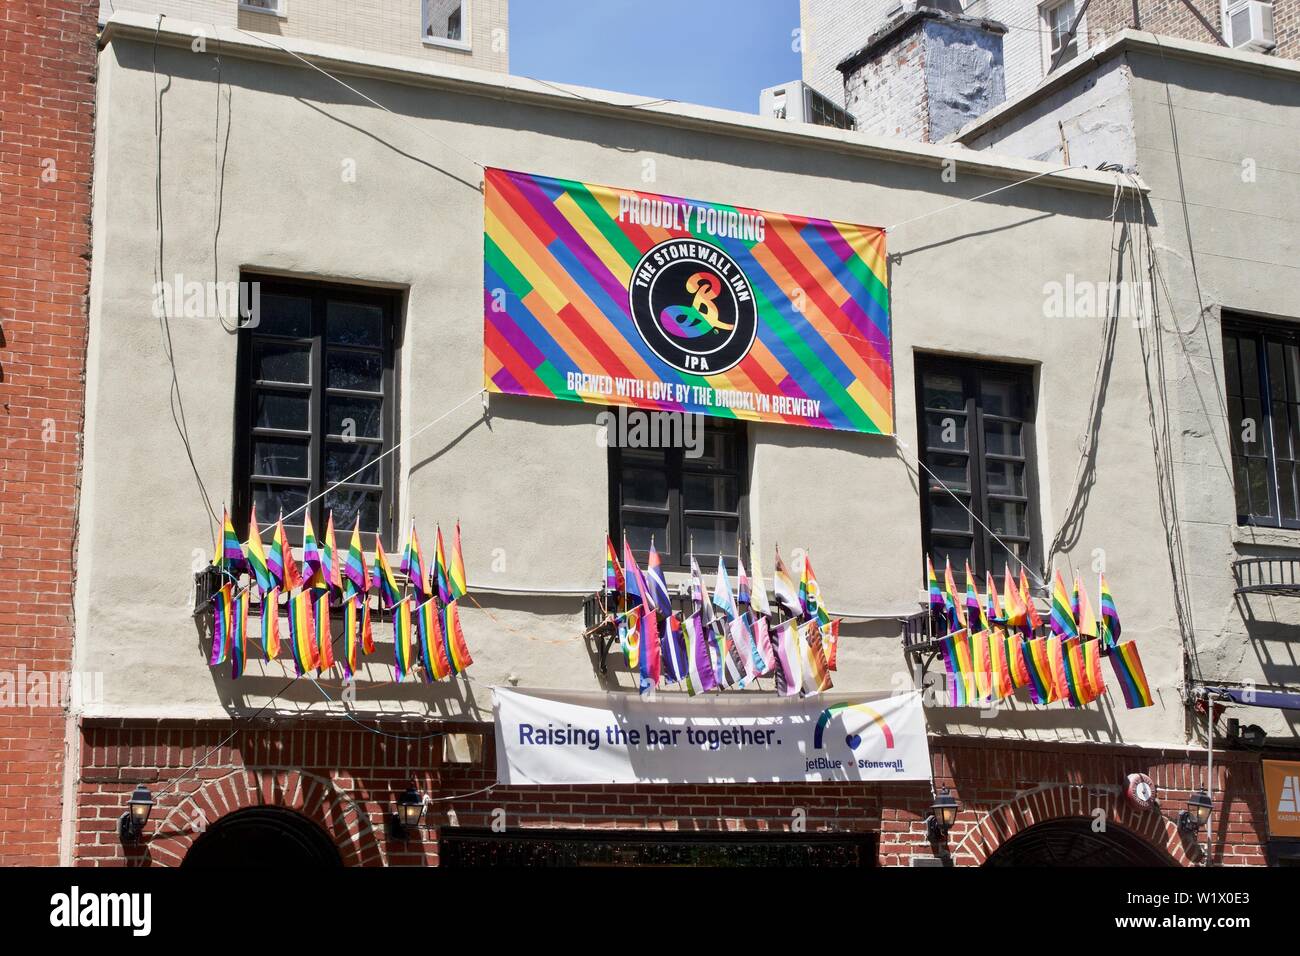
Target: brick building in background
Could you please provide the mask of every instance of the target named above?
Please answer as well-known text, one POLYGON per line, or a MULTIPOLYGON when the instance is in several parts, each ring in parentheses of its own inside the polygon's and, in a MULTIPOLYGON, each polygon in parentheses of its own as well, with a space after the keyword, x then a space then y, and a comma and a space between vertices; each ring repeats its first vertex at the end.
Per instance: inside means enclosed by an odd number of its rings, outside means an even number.
POLYGON ((96 0, 6 0, 0 10, 0 395, 4 440, 0 489, 0 560, 11 590, 0 606, 0 864, 56 864, 59 860, 65 752, 65 701, 70 685, 73 637, 73 563, 84 393, 96 53, 96 0))

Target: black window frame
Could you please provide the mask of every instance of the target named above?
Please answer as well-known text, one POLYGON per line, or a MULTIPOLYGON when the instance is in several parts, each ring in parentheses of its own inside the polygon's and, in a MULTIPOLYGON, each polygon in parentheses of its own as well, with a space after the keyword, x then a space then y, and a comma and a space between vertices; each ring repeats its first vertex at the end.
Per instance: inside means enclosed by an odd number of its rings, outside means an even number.
MULTIPOLYGON (((971 537, 971 569, 981 579, 986 573, 1000 573, 1005 565, 1016 566, 1016 561, 979 522, 992 527, 988 502, 1002 500, 1020 501, 1025 504, 1026 535, 997 532, 997 537, 1009 543, 1021 542, 1025 547, 1024 563, 1032 568, 1039 565, 1042 543, 1038 504, 1037 460, 1035 435, 1036 407, 1035 372, 1033 366, 923 353, 915 353, 915 387, 919 457, 928 467, 936 468, 932 455, 967 455, 969 491, 968 504, 980 520, 970 519, 970 534, 933 528, 931 509, 932 493, 950 497, 923 468, 919 479, 921 528, 924 555, 933 555, 932 537, 971 537), (928 408, 925 402, 924 373, 952 374, 961 378, 964 403, 961 413, 966 416, 966 451, 927 446, 927 413, 939 414, 957 409, 928 408), (980 405, 980 384, 982 376, 1010 379, 1020 388, 1024 418, 987 413, 980 405), (986 461, 1024 462, 1024 495, 989 492, 986 479, 986 461), (987 452, 984 426, 987 421, 1016 421, 1021 425, 1021 456, 987 452)), ((942 564, 936 563, 937 574, 943 574, 942 564)), ((954 567, 955 574, 965 569, 954 567)))
POLYGON ((1300 418, 1300 367, 1293 367, 1288 381, 1285 364, 1285 349, 1296 349, 1296 359, 1300 364, 1300 329, 1286 323, 1252 319, 1240 316, 1224 316, 1222 323, 1224 362, 1224 393, 1228 420, 1235 511, 1238 525, 1300 530, 1300 482, 1296 476, 1300 466, 1300 441, 1297 437, 1300 418), (1273 407, 1276 401, 1292 407, 1287 425, 1288 453, 1282 460, 1292 469, 1292 508, 1295 518, 1284 518, 1278 477, 1279 453, 1273 407), (1248 478, 1243 484, 1243 468, 1249 472, 1248 459, 1265 462, 1267 513, 1256 513, 1248 478), (1254 347, 1257 391, 1249 397, 1242 392, 1243 369, 1241 343, 1249 339, 1254 347), (1248 414, 1244 403, 1248 399, 1258 404, 1259 417, 1256 435, 1262 449, 1246 453, 1243 431, 1248 414), (1278 379, 1269 360, 1269 350, 1272 345, 1283 349, 1283 392, 1280 400, 1271 394, 1278 379), (1235 340, 1235 348, 1229 349, 1229 339, 1235 340), (1244 493, 1247 511, 1241 510, 1244 493), (1288 387, 1293 399, 1287 398, 1288 387), (1235 368, 1230 360, 1235 355, 1235 368))
MULTIPOLYGON (((749 526, 748 507, 750 484, 748 423, 743 420, 702 416, 702 428, 734 434, 735 468, 723 468, 697 464, 685 456, 685 448, 631 449, 637 456, 647 456, 656 452, 663 452, 668 491, 668 505, 662 508, 640 505, 623 505, 622 474, 624 450, 610 437, 608 462, 609 506, 609 525, 611 537, 622 561, 623 511, 655 515, 667 515, 672 548, 667 555, 658 547, 664 571, 689 572, 691 556, 686 516, 733 518, 737 521, 738 544, 749 558, 749 526), (681 491, 684 475, 694 473, 736 477, 738 492, 737 513, 684 508, 681 491)), ((713 570, 721 556, 730 572, 736 571, 736 553, 719 555, 712 552, 695 551, 694 555, 704 572, 713 570)), ((643 566, 649 551, 633 548, 633 554, 643 566)), ((643 414, 673 414, 646 410, 643 414)))
MULTIPOLYGON (((232 507, 232 522, 240 536, 246 536, 253 499, 253 485, 261 479, 252 473, 254 444, 258 437, 300 440, 307 433, 260 427, 255 423, 257 391, 309 394, 309 477, 304 480, 274 476, 272 483, 306 486, 310 502, 308 510, 318 537, 325 533, 325 453, 329 434, 327 394, 364 398, 383 395, 379 442, 357 435, 355 441, 378 444, 381 453, 394 447, 400 398, 400 340, 405 296, 401 291, 368 286, 247 273, 241 275, 241 282, 258 283, 260 293, 306 298, 311 302, 311 335, 306 337, 271 336, 245 324, 238 333, 232 507), (331 300, 382 308, 382 346, 337 345, 333 348, 377 352, 381 355, 381 393, 330 387, 326 383, 326 307, 331 300), (310 346, 311 384, 255 382, 253 376, 254 343, 262 339, 310 346)), ((380 459, 378 486, 359 481, 346 484, 380 491, 379 529, 361 525, 363 548, 373 548, 376 529, 382 534, 388 549, 393 547, 398 500, 399 453, 393 452, 380 459)), ((286 535, 293 546, 302 546, 304 521, 301 512, 285 522, 286 535)), ((336 526, 336 534, 350 538, 352 526, 336 526)))

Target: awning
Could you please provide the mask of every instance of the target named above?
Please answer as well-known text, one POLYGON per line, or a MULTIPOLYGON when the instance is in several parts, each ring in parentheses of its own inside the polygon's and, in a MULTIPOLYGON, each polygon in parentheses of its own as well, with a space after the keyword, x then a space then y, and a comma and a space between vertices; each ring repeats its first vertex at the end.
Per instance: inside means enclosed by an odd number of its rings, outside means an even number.
POLYGON ((1266 691, 1250 688, 1230 688, 1207 686, 1202 688, 1208 693, 1227 697, 1235 703, 1251 706, 1290 710, 1300 710, 1300 694, 1274 691, 1266 691))

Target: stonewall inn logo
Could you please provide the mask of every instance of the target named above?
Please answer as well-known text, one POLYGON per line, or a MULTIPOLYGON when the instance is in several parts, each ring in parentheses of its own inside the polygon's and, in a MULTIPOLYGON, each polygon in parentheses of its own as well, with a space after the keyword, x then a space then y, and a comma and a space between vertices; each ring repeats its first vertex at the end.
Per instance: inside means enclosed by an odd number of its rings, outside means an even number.
POLYGON ((716 246, 691 238, 680 238, 663 241, 649 250, 637 264, 629 290, 630 309, 639 334, 655 355, 679 371, 703 375, 715 375, 736 366, 751 350, 757 331, 756 305, 750 283, 735 260, 716 246))

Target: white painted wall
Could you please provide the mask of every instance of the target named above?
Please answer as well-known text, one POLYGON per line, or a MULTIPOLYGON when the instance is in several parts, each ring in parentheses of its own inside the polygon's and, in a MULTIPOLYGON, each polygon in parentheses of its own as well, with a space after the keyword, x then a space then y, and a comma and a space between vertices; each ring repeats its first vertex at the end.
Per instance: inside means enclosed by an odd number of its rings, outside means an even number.
MULTIPOLYGON (((870 224, 893 224, 936 212, 891 232, 897 422, 901 440, 773 426, 752 427, 751 521, 767 573, 773 544, 811 546, 829 605, 842 613, 915 607, 923 576, 916 478, 903 463, 915 449, 914 352, 927 350, 1025 363, 1038 376, 1039 507, 1047 540, 1076 496, 1079 449, 1102 347, 1101 320, 1046 318, 1043 287, 1068 275, 1101 282, 1109 275, 1112 193, 1104 175, 1075 174, 1002 193, 994 200, 943 208, 1044 168, 1020 163, 988 175, 972 160, 951 183, 940 175, 939 157, 963 153, 680 105, 631 111, 549 92, 515 78, 493 81, 432 67, 379 79, 374 59, 364 89, 399 115, 366 106, 306 68, 249 58, 232 36, 223 54, 230 137, 218 255, 220 279, 235 279, 242 267, 406 289, 400 434, 407 436, 482 385, 481 259, 483 212, 477 162, 600 183, 643 188, 644 160, 654 159, 662 192, 870 224), (355 160, 357 182, 343 182, 339 169, 355 160)), ((153 94, 149 35, 128 39, 111 31, 101 61, 86 448, 77 593, 77 667, 104 673, 105 698, 92 713, 127 716, 217 715, 256 708, 278 693, 275 710, 326 711, 317 687, 302 679, 280 693, 292 664, 252 662, 239 683, 206 666, 206 644, 188 609, 192 550, 210 548, 209 525, 168 409, 169 370, 149 308, 155 248, 153 94)), ((525 684, 574 688, 600 687, 574 598, 494 597, 482 588, 596 585, 607 515, 606 451, 597 442, 596 408, 539 400, 493 398, 488 423, 476 399, 415 441, 402 459, 401 498, 420 515, 462 519, 469 579, 486 611, 467 610, 464 626, 477 661, 466 682, 392 686, 388 638, 360 684, 358 710, 486 716, 492 686, 514 675, 525 684)), ((1067 561, 1087 570, 1094 547, 1107 548, 1113 590, 1159 696, 1156 708, 1125 712, 1118 697, 1082 711, 1016 704, 1012 712, 930 711, 931 728, 1054 740, 1182 741, 1184 724, 1177 689, 1182 660, 1173 620, 1135 329, 1119 327, 1093 485, 1067 561)), ((156 55, 163 88, 162 181, 167 274, 213 275, 214 74, 210 57, 165 42, 156 55)), ((199 472, 219 497, 231 474, 235 343, 214 322, 173 323, 176 356, 199 472)), ((836 682, 839 689, 883 687, 907 680, 896 623, 846 625, 836 682)))

